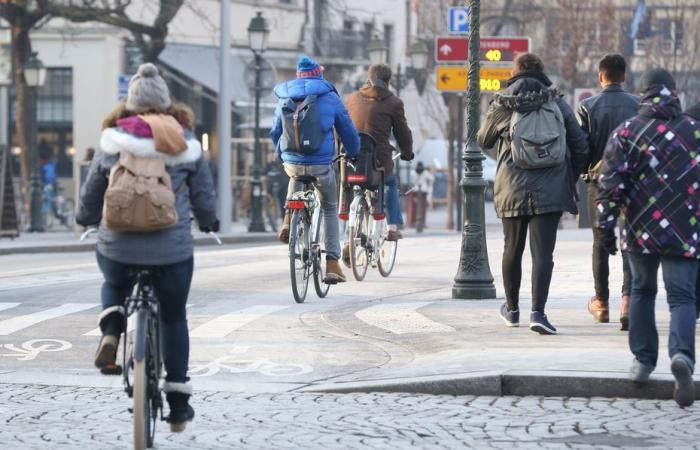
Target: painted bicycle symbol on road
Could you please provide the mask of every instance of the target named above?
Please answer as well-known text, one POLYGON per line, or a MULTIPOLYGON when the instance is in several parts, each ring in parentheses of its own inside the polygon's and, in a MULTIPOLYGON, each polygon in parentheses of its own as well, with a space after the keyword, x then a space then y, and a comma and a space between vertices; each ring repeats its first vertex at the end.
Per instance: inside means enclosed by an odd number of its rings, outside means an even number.
POLYGON ((72 348, 72 344, 66 341, 57 339, 35 339, 24 342, 19 348, 13 344, 0 344, 0 349, 8 350, 15 353, 0 353, 0 356, 13 357, 17 358, 18 361, 27 361, 34 360, 39 354, 49 352, 57 352, 66 351, 72 348))
POLYGON ((242 359, 238 357, 242 350, 234 350, 231 355, 222 356, 207 364, 192 366, 188 372, 191 377, 203 377, 215 375, 220 372, 237 373, 259 373, 266 376, 275 377, 284 377, 301 375, 313 372, 313 367, 307 364, 285 363, 276 363, 266 358, 248 359, 242 359))

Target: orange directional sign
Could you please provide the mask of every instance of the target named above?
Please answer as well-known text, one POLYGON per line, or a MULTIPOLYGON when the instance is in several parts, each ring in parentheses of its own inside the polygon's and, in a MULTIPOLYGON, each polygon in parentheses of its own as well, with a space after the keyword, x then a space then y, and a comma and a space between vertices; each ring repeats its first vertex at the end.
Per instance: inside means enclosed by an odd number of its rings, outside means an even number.
MULTIPOLYGON (((452 66, 439 66, 437 69, 437 89, 446 92, 458 92, 467 90, 468 80, 468 70, 466 67, 452 66)), ((480 67, 480 86, 483 91, 496 91, 501 90, 504 85, 504 81, 508 80, 512 75, 510 68, 498 67, 480 67)))

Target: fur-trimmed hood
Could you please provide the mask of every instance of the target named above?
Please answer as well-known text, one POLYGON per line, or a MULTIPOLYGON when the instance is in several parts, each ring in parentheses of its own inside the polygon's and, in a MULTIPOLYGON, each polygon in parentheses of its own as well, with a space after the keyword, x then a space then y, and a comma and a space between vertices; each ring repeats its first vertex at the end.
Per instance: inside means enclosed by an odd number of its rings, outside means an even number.
POLYGON ((200 143, 192 132, 186 129, 185 134, 186 149, 179 153, 172 155, 167 155, 156 150, 155 143, 153 138, 142 138, 129 133, 119 127, 111 127, 103 130, 100 141, 100 147, 105 153, 114 155, 118 154, 122 151, 126 151, 137 156, 148 157, 160 157, 165 159, 167 165, 170 166, 195 162, 202 157, 202 148, 200 143))

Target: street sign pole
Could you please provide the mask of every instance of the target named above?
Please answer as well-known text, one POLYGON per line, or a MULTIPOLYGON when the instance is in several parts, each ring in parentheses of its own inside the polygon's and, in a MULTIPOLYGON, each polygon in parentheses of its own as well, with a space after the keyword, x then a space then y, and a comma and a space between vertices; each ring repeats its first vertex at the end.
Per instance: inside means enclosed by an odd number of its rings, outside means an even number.
POLYGON ((467 121, 467 144, 463 152, 464 168, 461 184, 464 202, 463 208, 464 214, 461 253, 458 269, 451 296, 455 299, 496 299, 496 292, 489 264, 485 231, 485 192, 487 185, 484 179, 482 162, 485 158, 476 141, 476 137, 479 126, 480 92, 480 51, 479 20, 480 0, 469 0, 470 33, 469 54, 469 79, 467 121))

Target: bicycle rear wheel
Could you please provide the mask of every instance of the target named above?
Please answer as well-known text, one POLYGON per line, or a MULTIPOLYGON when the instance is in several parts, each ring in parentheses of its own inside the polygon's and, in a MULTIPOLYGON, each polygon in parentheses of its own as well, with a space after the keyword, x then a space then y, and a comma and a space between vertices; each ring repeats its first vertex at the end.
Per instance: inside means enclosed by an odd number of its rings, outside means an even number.
POLYGON ((325 237, 324 219, 321 210, 317 208, 314 214, 314 219, 312 223, 313 230, 313 234, 311 242, 311 246, 315 253, 314 258, 314 284, 315 290, 319 298, 325 298, 327 295, 331 286, 323 281, 326 275, 326 252, 323 248, 325 237))
POLYGON ((366 275, 369 264, 369 256, 366 247, 369 234, 369 212, 365 203, 361 197, 355 201, 351 207, 351 217, 354 218, 349 227, 349 244, 351 268, 354 276, 357 281, 362 281, 366 275))
POLYGON ((307 293, 311 266, 308 264, 310 253, 308 234, 307 227, 299 210, 295 210, 292 216, 290 224, 289 251, 291 281, 294 298, 297 303, 303 303, 307 293))
POLYGON ((397 241, 386 241, 386 232, 387 228, 386 223, 386 219, 382 224, 381 232, 379 237, 380 241, 377 257, 377 267, 382 277, 388 277, 393 270, 395 264, 397 249, 397 241))
POLYGON ((149 347, 147 313, 144 309, 138 309, 137 314, 136 328, 134 335, 133 382, 132 386, 133 406, 133 441, 135 450, 142 450, 153 447, 153 442, 151 430, 151 404, 148 392, 148 364, 150 349, 149 347), (143 354, 137 359, 138 349, 143 349, 143 354))

